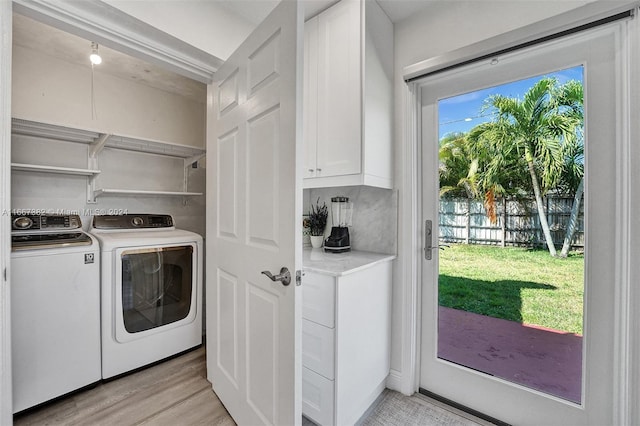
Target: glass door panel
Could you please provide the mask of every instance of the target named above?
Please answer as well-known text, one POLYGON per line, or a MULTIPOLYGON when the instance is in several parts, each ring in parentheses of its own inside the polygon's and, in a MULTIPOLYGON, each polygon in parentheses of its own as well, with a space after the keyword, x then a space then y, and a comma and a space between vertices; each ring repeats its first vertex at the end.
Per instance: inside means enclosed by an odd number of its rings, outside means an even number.
POLYGON ((135 333, 163 326, 186 318, 190 311, 191 307, 193 284, 193 246, 183 246, 123 251, 121 259, 122 263, 122 301, 124 324, 126 331, 130 333, 135 333))
POLYGON ((584 272, 583 180, 584 176, 583 66, 571 68, 438 100, 439 166, 440 187, 439 232, 440 246, 438 300, 438 358, 577 403, 581 403, 584 272), (536 208, 543 205, 542 215, 536 208))
POLYGON ((422 235, 431 235, 433 241, 422 262, 420 385, 422 389, 508 423, 525 425, 612 424, 614 417, 614 365, 616 295, 616 207, 616 185, 623 131, 618 127, 622 92, 616 79, 624 65, 624 50, 617 47, 625 24, 615 23, 428 77, 417 84, 420 103, 420 122, 422 235), (583 89, 584 110, 568 102, 570 89, 583 89), (568 250, 563 251, 564 237, 573 222, 575 226, 568 250), (578 200, 579 209, 572 213, 573 197, 578 200))

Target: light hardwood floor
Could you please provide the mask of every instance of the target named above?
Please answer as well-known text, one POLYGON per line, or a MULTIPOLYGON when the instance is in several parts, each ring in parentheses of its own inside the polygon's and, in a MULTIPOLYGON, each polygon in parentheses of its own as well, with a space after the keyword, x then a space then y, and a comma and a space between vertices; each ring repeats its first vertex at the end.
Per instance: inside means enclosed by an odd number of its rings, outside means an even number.
POLYGON ((181 356, 117 379, 99 384, 94 388, 82 391, 14 417, 14 425, 122 425, 236 425, 212 390, 211 385, 206 379, 205 348, 201 347, 181 356))
MULTIPOLYGON (((204 346, 164 362, 78 392, 15 416, 14 421, 15 426, 30 425, 80 425, 119 426, 142 425, 173 426, 212 425, 231 426, 235 423, 212 390, 211 385, 206 379, 206 363, 204 346)), ((486 426, 491 424, 446 405, 418 394, 407 397, 393 391, 386 390, 358 423, 358 426, 406 426, 411 425, 428 426, 486 426)), ((316 426, 313 422, 303 419, 303 426, 316 426)))

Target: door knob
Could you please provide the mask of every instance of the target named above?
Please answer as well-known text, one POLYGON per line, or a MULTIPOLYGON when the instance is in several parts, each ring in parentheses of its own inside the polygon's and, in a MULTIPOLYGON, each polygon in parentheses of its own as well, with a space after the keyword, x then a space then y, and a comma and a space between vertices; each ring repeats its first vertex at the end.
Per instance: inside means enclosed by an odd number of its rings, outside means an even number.
POLYGON ((284 286, 288 286, 290 284, 291 280, 291 275, 287 267, 282 267, 279 274, 275 275, 274 275, 269 271, 262 271, 261 273, 265 275, 273 281, 280 281, 284 286))

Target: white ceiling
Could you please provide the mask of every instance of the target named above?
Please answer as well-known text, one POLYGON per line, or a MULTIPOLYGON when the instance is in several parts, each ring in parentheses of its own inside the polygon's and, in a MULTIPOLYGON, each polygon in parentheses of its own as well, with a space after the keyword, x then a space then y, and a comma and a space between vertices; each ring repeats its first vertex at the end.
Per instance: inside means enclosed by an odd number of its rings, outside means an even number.
MULTIPOLYGON (((278 4, 279 0, 216 0, 219 5, 232 12, 242 17, 256 25, 264 19, 274 7, 278 4)), ((436 2, 441 2, 444 0, 376 0, 394 24, 395 23, 404 19, 436 2)), ((305 10, 305 18, 310 18, 339 0, 300 0, 305 10)))
MULTIPOLYGON (((206 99, 206 85, 191 79, 179 75, 160 67, 100 45, 99 52, 103 59, 102 63, 94 68, 95 73, 103 73, 130 80, 169 92, 179 94, 196 101, 204 103, 206 99)), ((42 54, 86 67, 89 73, 91 66, 88 58, 91 51, 91 42, 87 40, 57 29, 24 16, 14 13, 13 18, 13 45, 34 50, 42 54)))
POLYGON ((378 0, 378 2, 382 8, 394 24, 395 23, 401 21, 417 13, 428 8, 432 5, 438 3, 442 3, 447 0, 378 0))
MULTIPOLYGON (((165 70, 159 66, 148 63, 100 45, 99 50, 104 62, 95 68, 95 73, 105 73, 151 86, 168 92, 180 94, 203 103, 206 98, 206 85, 165 70)), ((13 41, 15 45, 34 50, 73 63, 90 68, 88 57, 91 51, 91 43, 87 40, 54 28, 18 14, 14 14, 13 27, 13 41)), ((265 18, 280 0, 215 0, 218 5, 255 26, 265 18)), ((378 2, 393 22, 397 22, 430 5, 441 0, 378 0, 378 2)), ((315 15, 338 0, 302 0, 307 18, 315 15)))

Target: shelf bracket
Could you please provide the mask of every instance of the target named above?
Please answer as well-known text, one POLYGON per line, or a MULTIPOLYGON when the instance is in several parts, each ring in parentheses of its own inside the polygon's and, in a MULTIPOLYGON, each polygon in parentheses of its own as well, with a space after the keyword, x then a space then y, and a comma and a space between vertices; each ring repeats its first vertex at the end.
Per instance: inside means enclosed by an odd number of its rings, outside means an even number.
POLYGON ((95 177, 91 177, 88 179, 87 186, 87 204, 95 204, 97 203, 94 189, 95 185, 95 177))
POLYGON ((105 145, 108 140, 112 135, 110 134, 101 134, 96 140, 96 141, 91 144, 89 150, 89 156, 91 159, 95 159, 99 153, 103 150, 105 145))
MULTIPOLYGON (((98 161, 97 157, 104 148, 108 139, 113 135, 104 133, 106 134, 101 134, 94 142, 90 144, 88 152, 88 167, 97 169, 98 165, 98 161)), ((96 186, 96 180, 97 176, 94 175, 88 178, 87 183, 87 204, 93 204, 97 203, 96 198, 95 192, 96 186)))
POLYGON ((187 158, 184 159, 184 167, 185 169, 189 167, 194 163, 205 157, 206 154, 202 153, 204 154, 200 154, 187 158))
MULTIPOLYGON (((202 154, 198 154, 194 156, 184 159, 184 163, 183 186, 183 191, 188 192, 188 186, 189 169, 193 163, 195 163, 207 155, 203 152, 202 154)), ((188 203, 186 197, 183 197, 183 204, 185 207, 188 203)))

